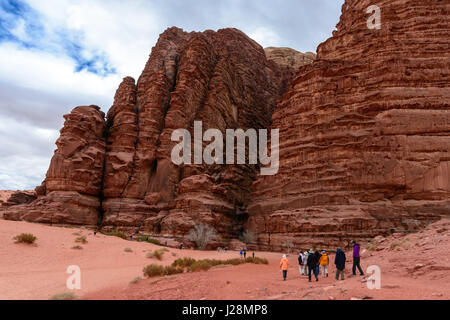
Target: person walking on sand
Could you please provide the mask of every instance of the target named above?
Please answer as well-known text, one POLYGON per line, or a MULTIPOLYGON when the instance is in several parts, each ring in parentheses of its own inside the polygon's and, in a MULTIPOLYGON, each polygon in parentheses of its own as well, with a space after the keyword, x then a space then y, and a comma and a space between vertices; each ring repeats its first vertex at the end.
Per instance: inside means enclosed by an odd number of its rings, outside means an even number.
POLYGON ((346 258, 345 253, 340 249, 342 248, 338 248, 336 252, 335 260, 336 270, 336 280, 339 280, 339 275, 341 275, 341 280, 344 280, 344 273, 346 258))
POLYGON ((245 247, 243 251, 244 256, 244 260, 245 258, 246 260, 247 250, 245 247))
POLYGON ((314 253, 315 258, 316 262, 316 265, 315 274, 318 276, 320 272, 320 264, 319 262, 322 255, 321 254, 317 249, 314 253))
POLYGON ((304 275, 304 261, 305 259, 303 253, 300 251, 298 258, 299 268, 300 275, 304 275))
POLYGON ((315 255, 313 250, 311 249, 308 255, 307 261, 308 269, 308 274, 309 282, 311 282, 311 274, 313 273, 316 279, 317 282, 318 280, 318 275, 316 271, 318 262, 315 255))
POLYGON ((358 272, 359 270, 361 276, 364 276, 364 273, 360 265, 360 246, 356 241, 352 241, 353 247, 353 266, 352 271, 354 276, 356 276, 356 268, 358 268, 358 272))
POLYGON ((322 277, 328 277, 328 272, 329 258, 326 252, 324 251, 322 251, 322 255, 319 261, 320 266, 322 273, 322 277))
POLYGON ((308 273, 308 267, 307 263, 308 253, 306 250, 303 254, 303 274, 306 276, 308 273))
POLYGON ((283 274, 283 281, 286 281, 287 277, 288 266, 289 264, 288 260, 286 255, 283 255, 281 260, 280 263, 280 268, 283 274))
POLYGON ((240 256, 242 259, 243 255, 243 250, 241 248, 240 252, 240 256))

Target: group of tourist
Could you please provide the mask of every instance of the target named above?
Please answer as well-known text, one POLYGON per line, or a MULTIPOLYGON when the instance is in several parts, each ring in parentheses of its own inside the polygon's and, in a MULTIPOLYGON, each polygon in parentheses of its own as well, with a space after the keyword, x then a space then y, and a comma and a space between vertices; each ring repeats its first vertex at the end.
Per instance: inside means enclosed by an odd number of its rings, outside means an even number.
MULTIPOLYGON (((330 260, 327 252, 323 250, 321 251, 311 249, 310 251, 300 251, 298 258, 299 270, 301 276, 308 276, 309 282, 312 282, 312 276, 313 274, 317 282, 319 280, 319 274, 322 273, 322 277, 328 277, 328 268, 330 260)), ((345 252, 339 247, 336 252, 334 263, 336 267, 336 273, 335 278, 339 281, 339 277, 344 281, 344 272, 346 260, 345 252)), ((352 241, 353 247, 353 267, 352 269, 353 275, 356 275, 357 268, 361 275, 365 275, 360 265, 360 246, 356 241, 352 241)), ((289 262, 286 255, 283 255, 280 264, 280 268, 283 273, 283 280, 287 281, 287 274, 289 266, 289 262)))

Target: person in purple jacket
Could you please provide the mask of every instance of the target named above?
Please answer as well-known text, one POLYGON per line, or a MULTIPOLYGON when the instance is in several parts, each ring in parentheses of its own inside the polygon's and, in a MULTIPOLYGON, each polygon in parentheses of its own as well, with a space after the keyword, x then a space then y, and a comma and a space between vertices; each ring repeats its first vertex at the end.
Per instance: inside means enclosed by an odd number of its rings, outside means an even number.
POLYGON ((360 265, 360 246, 356 241, 352 241, 353 247, 353 267, 352 272, 353 270, 353 275, 356 275, 356 269, 357 267, 360 273, 362 277, 363 275, 364 277, 364 273, 360 265))

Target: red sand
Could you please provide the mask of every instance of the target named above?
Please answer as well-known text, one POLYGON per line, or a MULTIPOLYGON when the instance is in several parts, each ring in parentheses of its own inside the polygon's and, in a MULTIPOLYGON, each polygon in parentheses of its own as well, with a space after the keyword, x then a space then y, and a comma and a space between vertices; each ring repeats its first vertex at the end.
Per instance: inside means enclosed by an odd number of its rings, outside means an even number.
POLYGON ((380 251, 366 251, 362 258, 362 265, 365 270, 370 265, 378 265, 382 272, 382 290, 369 290, 362 276, 350 276, 351 258, 347 252, 346 281, 334 281, 335 266, 330 266, 330 278, 319 277, 319 282, 308 283, 307 278, 299 276, 296 253, 289 257, 291 265, 288 275, 288 281, 283 282, 278 266, 281 255, 277 253, 257 253, 257 257, 266 257, 270 262, 269 266, 248 264, 239 266, 214 269, 206 272, 184 274, 165 279, 146 279, 134 284, 128 284, 133 278, 142 275, 142 267, 151 263, 170 264, 175 258, 187 256, 198 259, 205 258, 225 259, 240 256, 237 252, 221 253, 171 249, 165 253, 162 262, 145 258, 146 253, 159 247, 151 244, 126 241, 118 238, 101 235, 93 236, 92 231, 0 220, 0 299, 47 299, 56 294, 70 291, 66 287, 66 270, 69 265, 77 265, 81 268, 82 290, 72 292, 84 299, 236 299, 240 300, 267 299, 348 299, 368 296, 374 299, 450 299, 450 262, 449 219, 433 224, 423 232, 402 237, 392 237, 377 245, 380 251), (37 236, 36 246, 15 244, 12 238, 22 232, 32 233, 37 236), (88 243, 80 250, 71 249, 75 244, 75 231, 87 236, 88 243), (132 253, 125 252, 124 248, 132 248, 132 253), (391 248, 392 243, 400 244, 391 248))

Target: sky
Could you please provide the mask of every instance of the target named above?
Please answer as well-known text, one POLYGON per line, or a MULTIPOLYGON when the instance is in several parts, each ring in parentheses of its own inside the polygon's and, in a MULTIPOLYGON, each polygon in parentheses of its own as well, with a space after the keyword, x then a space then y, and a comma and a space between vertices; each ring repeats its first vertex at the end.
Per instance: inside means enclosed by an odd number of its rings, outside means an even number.
POLYGON ((63 115, 80 105, 99 105, 105 113, 112 104, 115 91, 124 76, 138 78, 159 35, 167 28, 175 26, 191 31, 215 30, 228 27, 234 27, 240 29, 264 47, 273 46, 290 47, 302 52, 315 52, 318 45, 330 37, 338 22, 344 0, 121 0, 0 0, 0 189, 16 190, 33 189, 43 181, 55 148, 55 142, 64 123, 63 115))

